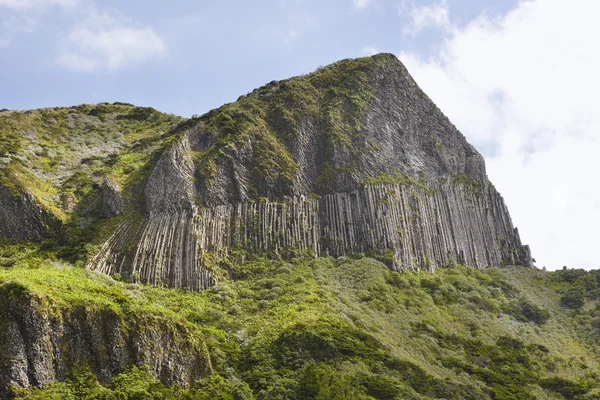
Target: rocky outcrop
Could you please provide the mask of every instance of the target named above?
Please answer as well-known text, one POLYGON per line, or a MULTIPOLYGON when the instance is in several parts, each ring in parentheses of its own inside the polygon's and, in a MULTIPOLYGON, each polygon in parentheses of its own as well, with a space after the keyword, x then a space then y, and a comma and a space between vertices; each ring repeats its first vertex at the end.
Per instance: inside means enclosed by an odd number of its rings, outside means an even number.
POLYGON ((33 386, 43 386, 52 382, 64 380, 70 368, 86 366, 101 380, 107 381, 133 364, 150 368, 156 378, 167 384, 179 383, 185 386, 211 372, 210 360, 201 332, 189 332, 190 327, 181 323, 167 324, 165 320, 139 315, 128 318, 109 307, 73 305, 67 309, 51 300, 32 293, 18 283, 9 281, 0 286, 0 303, 2 310, 0 319, 0 399, 10 398, 10 387, 27 388, 33 386))
POLYGON ((281 202, 248 202, 149 215, 144 221, 125 224, 107 243, 91 264, 92 268, 104 273, 135 277, 143 282, 196 290, 207 288, 214 283, 214 278, 206 268, 205 257, 220 259, 230 256, 233 250, 262 254, 277 254, 284 257, 299 254, 343 256, 362 253, 384 259, 389 266, 397 271, 434 270, 453 261, 481 268, 503 264, 531 266, 528 246, 522 245, 517 231, 514 227, 502 198, 490 184, 483 193, 476 193, 469 187, 451 181, 438 186, 436 190, 397 184, 367 186, 348 192, 325 195, 319 198, 295 196, 281 202))
POLYGON ((0 185, 0 238, 15 239, 35 241, 39 241, 51 237, 61 227, 61 222, 49 212, 42 207, 30 193, 15 193, 8 188, 0 185))
POLYGON ((188 134, 186 135, 172 147, 165 152, 153 170, 149 178, 144 191, 146 207, 146 212, 150 214, 158 214, 164 212, 169 212, 185 210, 189 210, 193 209, 195 191, 194 186, 194 178, 195 168, 191 158, 191 151, 188 134))
POLYGON ((115 183, 106 178, 105 177, 101 188, 100 211, 105 217, 109 218, 117 216, 122 214, 125 208, 125 204, 119 186, 115 183))
MULTIPOLYGON (((280 153, 294 161, 295 171, 288 182, 274 181, 274 186, 257 184, 256 174, 273 174, 266 167, 273 165, 262 161, 257 153, 257 146, 268 146, 249 134, 248 138, 232 140, 236 133, 226 133, 214 128, 214 120, 222 117, 209 115, 189 131, 190 150, 200 155, 198 165, 201 170, 212 152, 219 152, 213 177, 206 183, 200 175, 197 191, 204 206, 243 202, 263 197, 271 199, 313 193, 320 195, 351 191, 361 186, 365 179, 386 174, 393 175, 399 173, 433 182, 446 178, 461 175, 469 176, 482 184, 487 181, 484 159, 417 85, 401 62, 392 54, 381 54, 365 60, 346 60, 325 69, 348 70, 349 80, 366 75, 364 87, 350 90, 347 94, 368 99, 360 103, 364 108, 348 106, 342 94, 329 100, 317 99, 315 107, 318 111, 303 113, 294 121, 273 122, 276 116, 264 117, 273 136, 284 145, 280 153), (352 118, 360 120, 353 125, 344 121, 352 118), (323 118, 324 113, 333 114, 332 120, 323 118), (354 112, 347 116, 348 107, 354 112), (336 120, 339 126, 330 127, 336 120)), ((294 85, 317 84, 315 96, 326 97, 340 86, 348 84, 345 79, 320 89, 320 75, 327 73, 318 71, 313 74, 281 82, 267 91, 259 89, 248 98, 240 100, 240 108, 245 108, 244 101, 253 104, 257 102, 269 112, 274 97, 280 96, 286 99, 299 95, 294 85)), ((300 104, 289 104, 290 108, 301 108, 300 104)), ((275 150, 268 155, 281 156, 275 150)), ((258 122, 253 129, 260 130, 258 122)), ((234 111, 227 115, 237 116, 234 111)))
POLYGON ((396 57, 383 54, 370 59, 344 61, 303 77, 272 83, 233 103, 200 118, 158 162, 147 182, 145 193, 146 212, 143 218, 125 222, 90 263, 90 268, 109 274, 117 273, 149 283, 199 290, 210 286, 216 279, 207 267, 216 260, 243 252, 281 255, 303 253, 340 256, 362 253, 376 256, 398 271, 423 269, 428 271, 455 261, 481 268, 504 264, 532 265, 528 246, 523 246, 501 196, 487 180, 484 159, 419 88, 396 57), (281 119, 281 102, 292 113, 281 119))

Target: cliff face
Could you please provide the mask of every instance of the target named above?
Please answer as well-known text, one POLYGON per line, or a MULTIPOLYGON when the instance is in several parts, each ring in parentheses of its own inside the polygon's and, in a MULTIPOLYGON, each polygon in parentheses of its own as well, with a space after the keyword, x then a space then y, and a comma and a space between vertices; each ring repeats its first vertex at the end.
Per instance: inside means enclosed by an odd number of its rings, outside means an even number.
POLYGON ((13 193, 8 188, 0 186, 0 222, 0 237, 26 240, 39 241, 51 237, 58 230, 62 222, 40 206, 32 195, 28 193, 13 193))
POLYGON ((221 260, 232 257, 234 262, 252 252, 287 256, 302 253, 339 256, 366 253, 383 260, 395 270, 432 270, 453 260, 480 268, 504 264, 532 265, 528 246, 523 246, 501 196, 487 180, 483 158, 417 86, 401 63, 393 56, 383 54, 371 58, 342 61, 308 75, 272 83, 191 122, 175 144, 159 160, 148 179, 144 190, 145 216, 125 221, 88 266, 108 274, 116 273, 151 283, 197 290, 211 286, 217 277, 210 271, 221 260))
POLYGON ((28 388, 34 386, 43 386, 56 381, 63 381, 68 373, 79 366, 87 366, 101 380, 108 381, 131 365, 149 366, 155 377, 170 385, 176 383, 187 385, 211 372, 210 359, 201 333, 189 330, 189 326, 181 322, 172 324, 143 312, 127 315, 121 309, 90 302, 88 307, 84 304, 66 306, 45 296, 37 294, 17 282, 8 281, 0 285, 0 371, 0 398, 10 398, 9 391, 11 387, 28 388))

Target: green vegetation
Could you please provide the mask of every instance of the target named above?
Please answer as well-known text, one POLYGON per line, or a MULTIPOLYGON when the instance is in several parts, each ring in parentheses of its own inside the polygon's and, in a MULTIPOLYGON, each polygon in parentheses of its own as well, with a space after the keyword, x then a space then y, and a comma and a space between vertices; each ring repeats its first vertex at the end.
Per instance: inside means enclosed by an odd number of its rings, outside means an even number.
POLYGON ((172 143, 184 119, 161 113, 149 107, 137 107, 123 103, 103 103, 96 105, 82 105, 70 108, 51 108, 18 112, 8 112, 0 114, 0 186, 6 187, 16 195, 29 192, 41 206, 63 224, 59 244, 65 256, 74 261, 85 258, 93 246, 102 242, 106 226, 113 226, 115 221, 106 221, 98 211, 98 204, 102 182, 106 177, 120 187, 129 207, 127 213, 133 217, 138 209, 144 182, 164 148, 172 143))
POLYGON ((102 103, 97 105, 83 105, 70 108, 57 108, 5 113, 0 116, 0 158, 5 165, 0 174, 0 183, 19 193, 26 191, 32 193, 43 206, 64 220, 72 212, 63 204, 65 198, 70 196, 76 205, 85 200, 106 175, 123 188, 128 188, 144 176, 144 167, 155 157, 154 153, 164 147, 172 134, 171 129, 181 118, 161 113, 151 108, 138 107, 117 103, 113 105, 102 103))
MULTIPOLYGON (((120 282, 99 274, 44 259, 40 249, 15 244, 3 248, 0 260, 13 268, 0 269, 0 288, 15 285, 45 300, 53 312, 83 306, 97 310, 107 307, 122 315, 151 315, 187 327, 206 339, 214 373, 186 387, 167 387, 153 379, 143 366, 133 367, 108 382, 99 382, 86 365, 72 366, 68 380, 40 389, 19 392, 22 398, 157 399, 422 399, 430 398, 497 399, 592 399, 600 394, 598 298, 600 271, 567 270, 554 272, 517 268, 479 270, 458 265, 431 273, 395 273, 374 259, 328 258, 289 262, 254 259, 240 265, 225 266, 233 280, 225 280, 203 293, 170 290, 120 282), (560 298, 576 289, 585 298, 582 308, 568 308, 560 298)), ((6 291, 0 291, 0 301, 6 300, 6 291)))
POLYGON ((481 185, 473 177, 466 175, 457 175, 453 177, 453 183, 456 185, 461 185, 465 188, 467 192, 477 197, 481 197, 483 193, 481 185))
POLYGON ((392 175, 390 174, 383 174, 376 177, 368 177, 363 180, 362 184, 366 186, 381 185, 388 185, 395 184, 410 187, 416 187, 420 189, 428 195, 435 194, 436 190, 430 186, 422 179, 417 179, 410 176, 404 175, 397 170, 396 173, 392 175))

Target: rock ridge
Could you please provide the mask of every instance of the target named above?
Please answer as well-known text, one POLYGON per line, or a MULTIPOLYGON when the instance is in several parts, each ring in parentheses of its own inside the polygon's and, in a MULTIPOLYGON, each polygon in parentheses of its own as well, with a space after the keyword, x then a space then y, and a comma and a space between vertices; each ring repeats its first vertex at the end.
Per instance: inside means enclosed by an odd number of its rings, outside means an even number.
POLYGON ((305 76, 268 84, 233 103, 193 120, 190 127, 159 161, 148 179, 145 191, 146 214, 135 228, 121 228, 90 263, 90 268, 109 274, 117 273, 151 283, 197 290, 209 287, 216 278, 211 263, 244 252, 280 256, 295 254, 343 256, 363 253, 378 257, 394 270, 432 270, 455 261, 481 268, 505 264, 531 266, 529 246, 523 246, 501 196, 488 181, 483 158, 416 84, 404 66, 393 55, 383 54, 369 58, 342 61, 305 76))

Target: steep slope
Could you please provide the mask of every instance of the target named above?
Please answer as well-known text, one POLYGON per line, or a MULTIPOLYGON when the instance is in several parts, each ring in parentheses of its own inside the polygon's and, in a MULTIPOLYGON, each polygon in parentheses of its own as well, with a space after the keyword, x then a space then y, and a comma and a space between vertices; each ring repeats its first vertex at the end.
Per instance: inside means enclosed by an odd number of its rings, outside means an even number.
POLYGON ((164 114, 150 108, 138 107, 123 103, 104 104, 61 107, 27 111, 0 111, 0 238, 33 240, 37 241, 49 239, 58 240, 69 258, 86 260, 87 254, 85 248, 98 236, 105 220, 124 214, 143 213, 143 204, 139 195, 145 184, 145 179, 177 130, 182 118, 164 114))
POLYGON ((170 290, 115 281, 106 276, 52 261, 43 261, 34 269, 21 266, 36 252, 25 254, 25 249, 4 250, 3 258, 13 258, 14 268, 0 270, 0 303, 6 312, 0 314, 0 384, 27 399, 146 399, 430 399, 592 399, 600 397, 598 271, 571 270, 552 272, 521 268, 492 268, 481 270, 457 265, 434 272, 396 273, 374 259, 328 258, 287 262, 258 259, 231 267, 237 279, 220 282, 203 293, 170 290))
POLYGON ((303 76, 269 84, 203 116, 185 120, 150 109, 121 103, 0 113, 0 238, 44 241, 62 257, 106 274, 118 274, 129 280, 194 290, 207 289, 226 273, 222 267, 257 253, 276 257, 366 254, 378 258, 397 271, 430 270, 455 262, 478 267, 501 265, 532 265, 528 246, 523 246, 501 196, 486 178, 484 160, 418 87, 403 66, 393 55, 381 54, 373 57, 341 61, 303 76))
POLYGON ((106 273, 139 278, 144 282, 198 290, 212 285, 219 263, 242 259, 249 253, 270 254, 277 257, 301 253, 338 256, 365 253, 381 259, 395 270, 433 270, 454 261, 479 267, 507 264, 532 265, 528 247, 522 245, 502 198, 487 180, 483 158, 416 85, 404 67, 393 55, 383 54, 368 58, 341 61, 304 76, 271 83, 223 107, 189 121, 176 143, 166 151, 148 178, 144 194, 146 209, 145 220, 126 220, 90 264, 90 268, 106 273))

